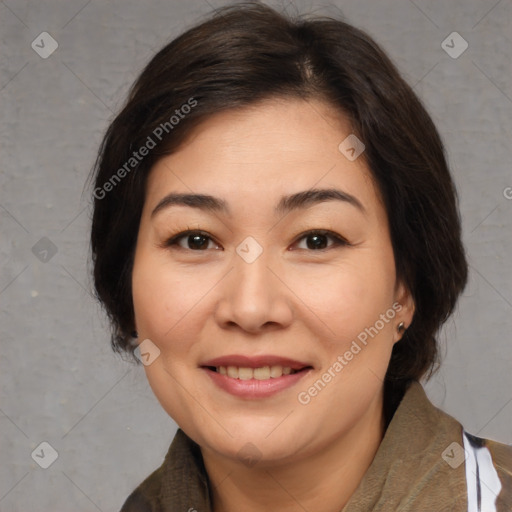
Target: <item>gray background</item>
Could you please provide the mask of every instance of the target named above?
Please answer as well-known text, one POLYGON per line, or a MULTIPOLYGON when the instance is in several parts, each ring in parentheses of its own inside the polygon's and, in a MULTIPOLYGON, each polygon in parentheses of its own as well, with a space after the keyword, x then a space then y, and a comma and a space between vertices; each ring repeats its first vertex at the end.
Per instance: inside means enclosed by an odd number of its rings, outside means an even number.
MULTIPOLYGON (((83 188, 103 132, 123 101, 128 87, 156 50, 223 1, 66 1, 4 0, 0 2, 0 93, 1 115, 0 204, 1 238, 0 251, 1 351, 0 430, 1 434, 0 511, 117 511, 130 491, 162 462, 176 427, 153 396, 142 371, 110 352, 107 321, 92 297, 88 268, 90 192, 83 188), (43 440, 52 444, 59 456, 48 469, 41 469, 30 454, 43 440), (30 46, 43 31, 49 32, 60 46, 44 60, 30 46), (50 239, 58 252, 40 253, 50 247, 43 237, 50 239)), ((511 187, 512 69, 512 0, 433 1, 339 1, 335 3, 294 2, 288 9, 344 16, 350 22, 368 31, 388 52, 428 108, 443 137, 460 196, 465 242, 471 267, 470 281, 456 313, 440 336, 445 357, 441 372, 425 386, 432 401, 460 421, 473 434, 512 444, 512 351, 510 340, 512 309, 512 201, 505 198, 507 187, 511 187), (457 31, 470 45, 457 59, 449 56, 440 45, 451 32, 457 31)))

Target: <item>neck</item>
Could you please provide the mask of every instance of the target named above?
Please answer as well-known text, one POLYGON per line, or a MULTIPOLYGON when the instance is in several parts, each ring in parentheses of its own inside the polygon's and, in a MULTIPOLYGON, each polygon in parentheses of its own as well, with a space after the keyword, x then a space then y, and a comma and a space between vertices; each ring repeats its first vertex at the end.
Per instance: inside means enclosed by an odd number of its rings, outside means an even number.
POLYGON ((385 432, 382 396, 381 392, 364 416, 349 431, 344 433, 310 456, 294 460, 285 464, 266 464, 262 468, 259 464, 251 468, 231 459, 221 458, 212 451, 201 449, 205 466, 211 485, 214 512, 261 512, 271 510, 279 510, 285 512, 312 510, 316 512, 338 512, 344 507, 356 489, 374 458, 385 432))

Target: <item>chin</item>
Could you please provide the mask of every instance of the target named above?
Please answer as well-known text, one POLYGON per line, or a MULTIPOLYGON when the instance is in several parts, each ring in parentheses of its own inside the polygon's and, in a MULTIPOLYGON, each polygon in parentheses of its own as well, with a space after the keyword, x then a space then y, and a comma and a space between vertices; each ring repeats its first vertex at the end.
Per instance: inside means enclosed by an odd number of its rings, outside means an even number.
POLYGON ((270 467, 283 464, 297 457, 297 448, 294 444, 289 446, 280 442, 273 442, 263 439, 255 439, 249 436, 245 438, 239 438, 230 442, 225 441, 222 443, 208 446, 209 449, 224 457, 243 464, 248 467, 253 467, 257 465, 260 468, 270 467))
POLYGON ((284 419, 282 417, 269 422, 265 422, 263 427, 260 419, 259 423, 255 420, 244 420, 245 424, 225 422, 224 426, 231 436, 226 431, 219 427, 214 430, 210 429, 201 433, 196 427, 189 434, 186 428, 182 429, 199 445, 224 457, 232 460, 241 462, 250 467, 258 463, 259 468, 265 465, 276 465, 297 457, 304 445, 308 444, 305 439, 299 439, 297 435, 297 429, 290 425, 280 431, 279 423, 284 419))

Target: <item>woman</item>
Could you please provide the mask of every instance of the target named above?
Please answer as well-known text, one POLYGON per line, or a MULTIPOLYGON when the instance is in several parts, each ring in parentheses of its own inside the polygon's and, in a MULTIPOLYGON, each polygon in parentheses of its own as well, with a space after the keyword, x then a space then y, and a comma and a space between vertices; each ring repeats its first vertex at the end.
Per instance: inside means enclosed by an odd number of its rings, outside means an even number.
POLYGON ((327 511, 510 510, 512 506, 512 452, 509 446, 469 435, 457 421, 431 404, 418 380, 431 375, 437 365, 437 332, 452 312, 468 278, 455 191, 438 132, 420 102, 382 50, 363 31, 333 19, 290 20, 264 5, 250 3, 227 7, 171 42, 153 58, 132 87, 127 103, 108 129, 96 164, 92 242, 96 291, 111 319, 113 349, 136 355, 160 404, 179 426, 164 463, 129 496, 121 511, 243 511, 294 510, 327 511))

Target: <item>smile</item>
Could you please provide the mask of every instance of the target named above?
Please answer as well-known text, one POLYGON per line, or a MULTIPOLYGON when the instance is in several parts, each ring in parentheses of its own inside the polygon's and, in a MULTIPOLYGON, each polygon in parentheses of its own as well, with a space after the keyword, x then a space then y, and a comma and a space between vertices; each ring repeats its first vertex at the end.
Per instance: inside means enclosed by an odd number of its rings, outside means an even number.
POLYGON ((215 371, 223 375, 227 375, 228 377, 243 380, 248 380, 252 379, 261 380, 265 380, 278 378, 284 375, 288 375, 296 373, 299 370, 295 370, 289 367, 285 367, 278 365, 271 366, 265 366, 257 368, 229 366, 220 366, 215 368, 215 371))
POLYGON ((205 362, 201 367, 218 388, 232 395, 246 399, 266 398, 293 386, 313 369, 311 365, 297 361, 273 356, 250 357, 242 356, 227 356, 205 362))

